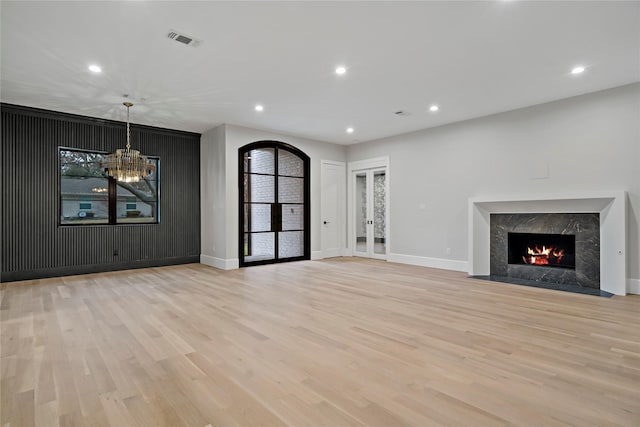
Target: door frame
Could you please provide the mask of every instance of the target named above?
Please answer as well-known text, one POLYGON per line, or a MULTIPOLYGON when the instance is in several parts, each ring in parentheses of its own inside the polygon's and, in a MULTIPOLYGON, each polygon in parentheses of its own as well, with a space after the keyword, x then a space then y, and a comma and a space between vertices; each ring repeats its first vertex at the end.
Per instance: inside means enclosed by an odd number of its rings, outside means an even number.
POLYGON ((310 157, 301 150, 289 144, 280 141, 272 140, 261 140, 243 146, 238 148, 238 251, 239 267, 278 263, 302 260, 309 260, 311 257, 310 224, 310 192, 311 188, 310 183, 311 179, 310 172, 310 157), (277 243, 278 235, 283 230, 274 230, 274 259, 244 262, 244 255, 244 153, 259 148, 274 148, 274 178, 275 183, 274 192, 274 203, 279 203, 277 190, 278 180, 278 149, 283 149, 292 153, 301 158, 303 162, 304 176, 303 189, 304 193, 303 202, 304 206, 303 211, 303 255, 301 256, 278 259, 278 247, 277 243))
POLYGON ((326 258, 334 255, 327 254, 325 247, 324 248, 325 243, 323 235, 324 208, 327 202, 325 192, 324 194, 325 166, 326 165, 336 166, 342 169, 342 177, 341 181, 338 185, 339 192, 338 199, 338 208, 339 222, 338 226, 340 253, 338 256, 344 256, 347 249, 346 230, 346 220, 347 216, 346 203, 346 163, 344 162, 328 160, 321 160, 321 184, 320 201, 321 207, 320 212, 321 220, 320 227, 321 257, 326 258))
POLYGON ((355 186, 354 173, 357 172, 367 171, 373 169, 385 169, 386 173, 385 184, 385 209, 386 243, 386 253, 380 258, 388 259, 391 249, 390 206, 391 202, 390 185, 390 164, 388 156, 349 162, 347 166, 348 170, 347 201, 348 199, 348 244, 349 242, 348 253, 350 256, 354 256, 356 244, 356 240, 355 225, 356 221, 355 202, 355 186))

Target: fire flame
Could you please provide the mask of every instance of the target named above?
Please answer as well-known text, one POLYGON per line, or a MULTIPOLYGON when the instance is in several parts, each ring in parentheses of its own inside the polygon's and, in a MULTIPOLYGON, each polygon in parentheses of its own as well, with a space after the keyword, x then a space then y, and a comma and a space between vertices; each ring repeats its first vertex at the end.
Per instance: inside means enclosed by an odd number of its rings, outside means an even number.
POLYGON ((547 247, 543 245, 541 249, 539 246, 527 247, 527 252, 528 256, 523 256, 523 261, 527 264, 536 265, 540 265, 559 264, 564 256, 564 249, 561 248, 547 247))

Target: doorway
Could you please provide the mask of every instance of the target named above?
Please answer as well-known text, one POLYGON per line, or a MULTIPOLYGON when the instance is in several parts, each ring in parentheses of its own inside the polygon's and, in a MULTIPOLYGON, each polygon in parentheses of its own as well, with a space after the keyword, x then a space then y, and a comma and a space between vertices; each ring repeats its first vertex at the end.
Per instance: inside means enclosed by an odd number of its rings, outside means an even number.
POLYGON ((239 263, 240 267, 273 263, 310 259, 310 202, 309 158, 305 153, 294 147, 278 141, 260 141, 239 148, 239 263))
POLYGON ((389 249, 388 216, 389 211, 388 200, 389 191, 388 178, 388 160, 386 158, 369 161, 349 163, 350 177, 351 234, 351 245, 354 255, 358 256, 381 259, 386 259, 389 249))
POLYGON ((321 231, 321 258, 326 258, 342 256, 346 247, 346 226, 345 222, 346 218, 346 163, 335 161, 321 160, 321 216, 322 220, 321 231))

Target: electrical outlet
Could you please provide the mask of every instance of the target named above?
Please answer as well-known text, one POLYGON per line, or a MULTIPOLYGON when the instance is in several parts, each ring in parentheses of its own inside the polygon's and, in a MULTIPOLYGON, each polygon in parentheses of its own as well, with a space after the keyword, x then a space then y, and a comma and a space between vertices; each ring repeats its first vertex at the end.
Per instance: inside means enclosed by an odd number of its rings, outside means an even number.
POLYGON ((451 255, 452 251, 451 252, 451 248, 446 248, 446 255, 451 255))

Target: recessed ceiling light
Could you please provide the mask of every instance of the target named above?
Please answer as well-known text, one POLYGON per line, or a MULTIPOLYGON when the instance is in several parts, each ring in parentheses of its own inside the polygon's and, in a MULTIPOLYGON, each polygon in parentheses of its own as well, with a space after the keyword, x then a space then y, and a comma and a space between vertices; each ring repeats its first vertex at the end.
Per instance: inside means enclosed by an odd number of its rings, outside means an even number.
POLYGON ((257 111, 260 112, 264 110, 264 107, 263 106, 258 104, 254 107, 256 112, 257 111))
POLYGON ((581 66, 576 66, 571 70, 571 74, 573 74, 575 75, 583 73, 585 71, 585 67, 581 66))
POLYGON ((440 111, 439 110, 439 106, 434 104, 430 106, 429 111, 434 112, 440 111))
POLYGON ((100 73, 102 70, 100 66, 92 64, 88 68, 89 70, 95 73, 100 73))
POLYGON ((343 66, 339 66, 335 69, 335 73, 339 75, 345 74, 346 72, 346 68, 343 66))
POLYGON ((352 127, 348 127, 346 130, 347 133, 352 133, 354 132, 354 128, 352 127))

